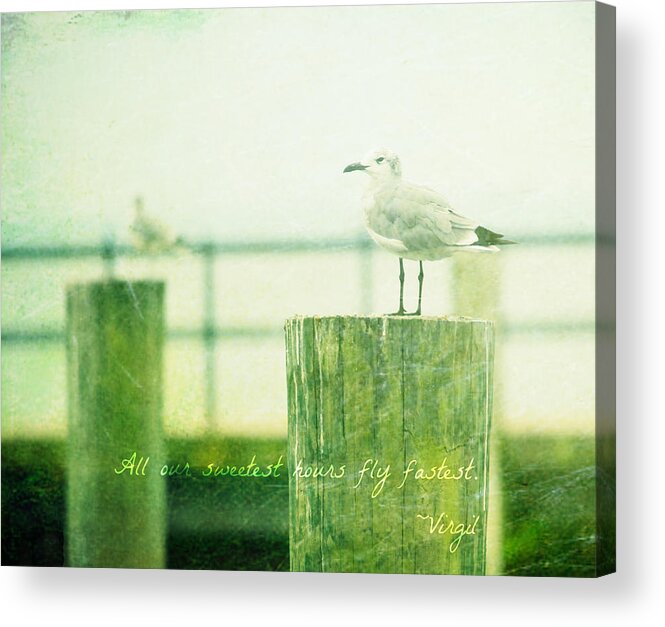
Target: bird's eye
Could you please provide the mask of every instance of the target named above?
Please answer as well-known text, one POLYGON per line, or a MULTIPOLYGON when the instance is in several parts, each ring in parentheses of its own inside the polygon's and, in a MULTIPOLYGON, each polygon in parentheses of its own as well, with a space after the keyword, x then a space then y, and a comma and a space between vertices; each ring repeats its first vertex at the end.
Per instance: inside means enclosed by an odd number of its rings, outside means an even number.
POLYGON ((380 157, 376 159, 376 163, 379 164, 383 162, 384 161, 384 157, 380 157))

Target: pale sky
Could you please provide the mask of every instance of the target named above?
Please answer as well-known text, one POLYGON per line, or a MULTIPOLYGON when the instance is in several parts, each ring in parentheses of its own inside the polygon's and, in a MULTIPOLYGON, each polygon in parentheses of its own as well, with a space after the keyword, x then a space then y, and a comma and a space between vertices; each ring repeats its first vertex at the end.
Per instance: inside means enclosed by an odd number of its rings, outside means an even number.
POLYGON ((147 208, 190 238, 226 239, 349 235, 363 230, 360 200, 364 182, 362 173, 342 175, 342 168, 375 147, 388 147, 401 155, 405 177, 443 192, 458 210, 506 234, 539 231, 589 231, 593 229, 594 57, 593 2, 558 3, 357 7, 22 14, 2 17, 2 244, 98 242, 106 230, 125 240, 135 195, 143 194, 147 208))

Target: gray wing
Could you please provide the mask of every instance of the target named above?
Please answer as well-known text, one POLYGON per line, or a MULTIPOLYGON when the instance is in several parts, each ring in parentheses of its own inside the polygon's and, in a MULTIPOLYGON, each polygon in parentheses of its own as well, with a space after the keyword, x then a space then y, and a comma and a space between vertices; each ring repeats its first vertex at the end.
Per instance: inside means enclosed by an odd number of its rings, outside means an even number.
POLYGON ((383 196, 380 194, 374 199, 380 208, 375 217, 372 228, 383 237, 401 241, 407 249, 413 251, 424 250, 434 250, 449 246, 469 246, 479 241, 475 230, 479 224, 454 212, 445 198, 436 192, 427 188, 402 182, 396 189, 383 196))

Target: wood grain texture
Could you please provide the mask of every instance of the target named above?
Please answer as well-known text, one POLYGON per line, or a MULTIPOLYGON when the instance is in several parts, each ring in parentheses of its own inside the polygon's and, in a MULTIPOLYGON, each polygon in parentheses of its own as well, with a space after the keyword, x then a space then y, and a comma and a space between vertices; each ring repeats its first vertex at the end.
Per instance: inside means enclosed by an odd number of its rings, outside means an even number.
POLYGON ((482 320, 459 319, 380 317, 295 317, 286 322, 287 384, 288 392, 290 499, 290 554, 292 571, 477 574, 485 574, 487 503, 489 468, 489 437, 492 408, 493 324, 482 320), (466 469, 463 479, 415 479, 417 468, 451 477, 466 469), (472 533, 454 535, 451 531, 463 522, 472 533), (374 479, 360 471, 368 462, 371 470, 377 462, 374 479), (390 466, 382 490, 377 472, 390 466), (340 478, 324 473, 331 468, 338 474, 343 465, 345 472, 340 478), (456 549, 452 551, 456 535, 461 536, 456 549), (414 469, 405 476, 404 471, 415 463, 414 469), (438 533, 452 522, 449 532, 438 533))
POLYGON ((71 286, 67 293, 67 318, 69 425, 67 471, 67 506, 66 557, 68 565, 86 567, 159 568, 165 567, 165 541, 166 503, 164 479, 159 472, 164 459, 161 421, 162 407, 162 360, 164 329, 164 284, 157 282, 109 282, 71 286), (115 473, 135 451, 137 465, 141 458, 149 458, 143 475, 140 464, 134 472, 115 473))

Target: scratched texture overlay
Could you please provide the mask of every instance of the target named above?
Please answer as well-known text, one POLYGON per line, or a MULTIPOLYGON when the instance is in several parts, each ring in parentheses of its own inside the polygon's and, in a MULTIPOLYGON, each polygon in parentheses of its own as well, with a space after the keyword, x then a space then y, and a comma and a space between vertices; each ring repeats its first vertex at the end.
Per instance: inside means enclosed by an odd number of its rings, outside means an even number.
MULTIPOLYGON (((614 13, 596 2, 251 9, 18 13, 1 15, 0 106, 2 205, 2 503, 2 565, 593 577, 614 571, 614 13), (365 231, 362 199, 367 174, 341 171, 372 149, 384 147, 399 153, 405 178, 444 193, 454 208, 520 243, 493 255, 467 255, 425 264, 423 316, 398 318, 398 259, 376 246, 365 231)), ((418 263, 406 260, 406 310, 416 307, 418 263)))

